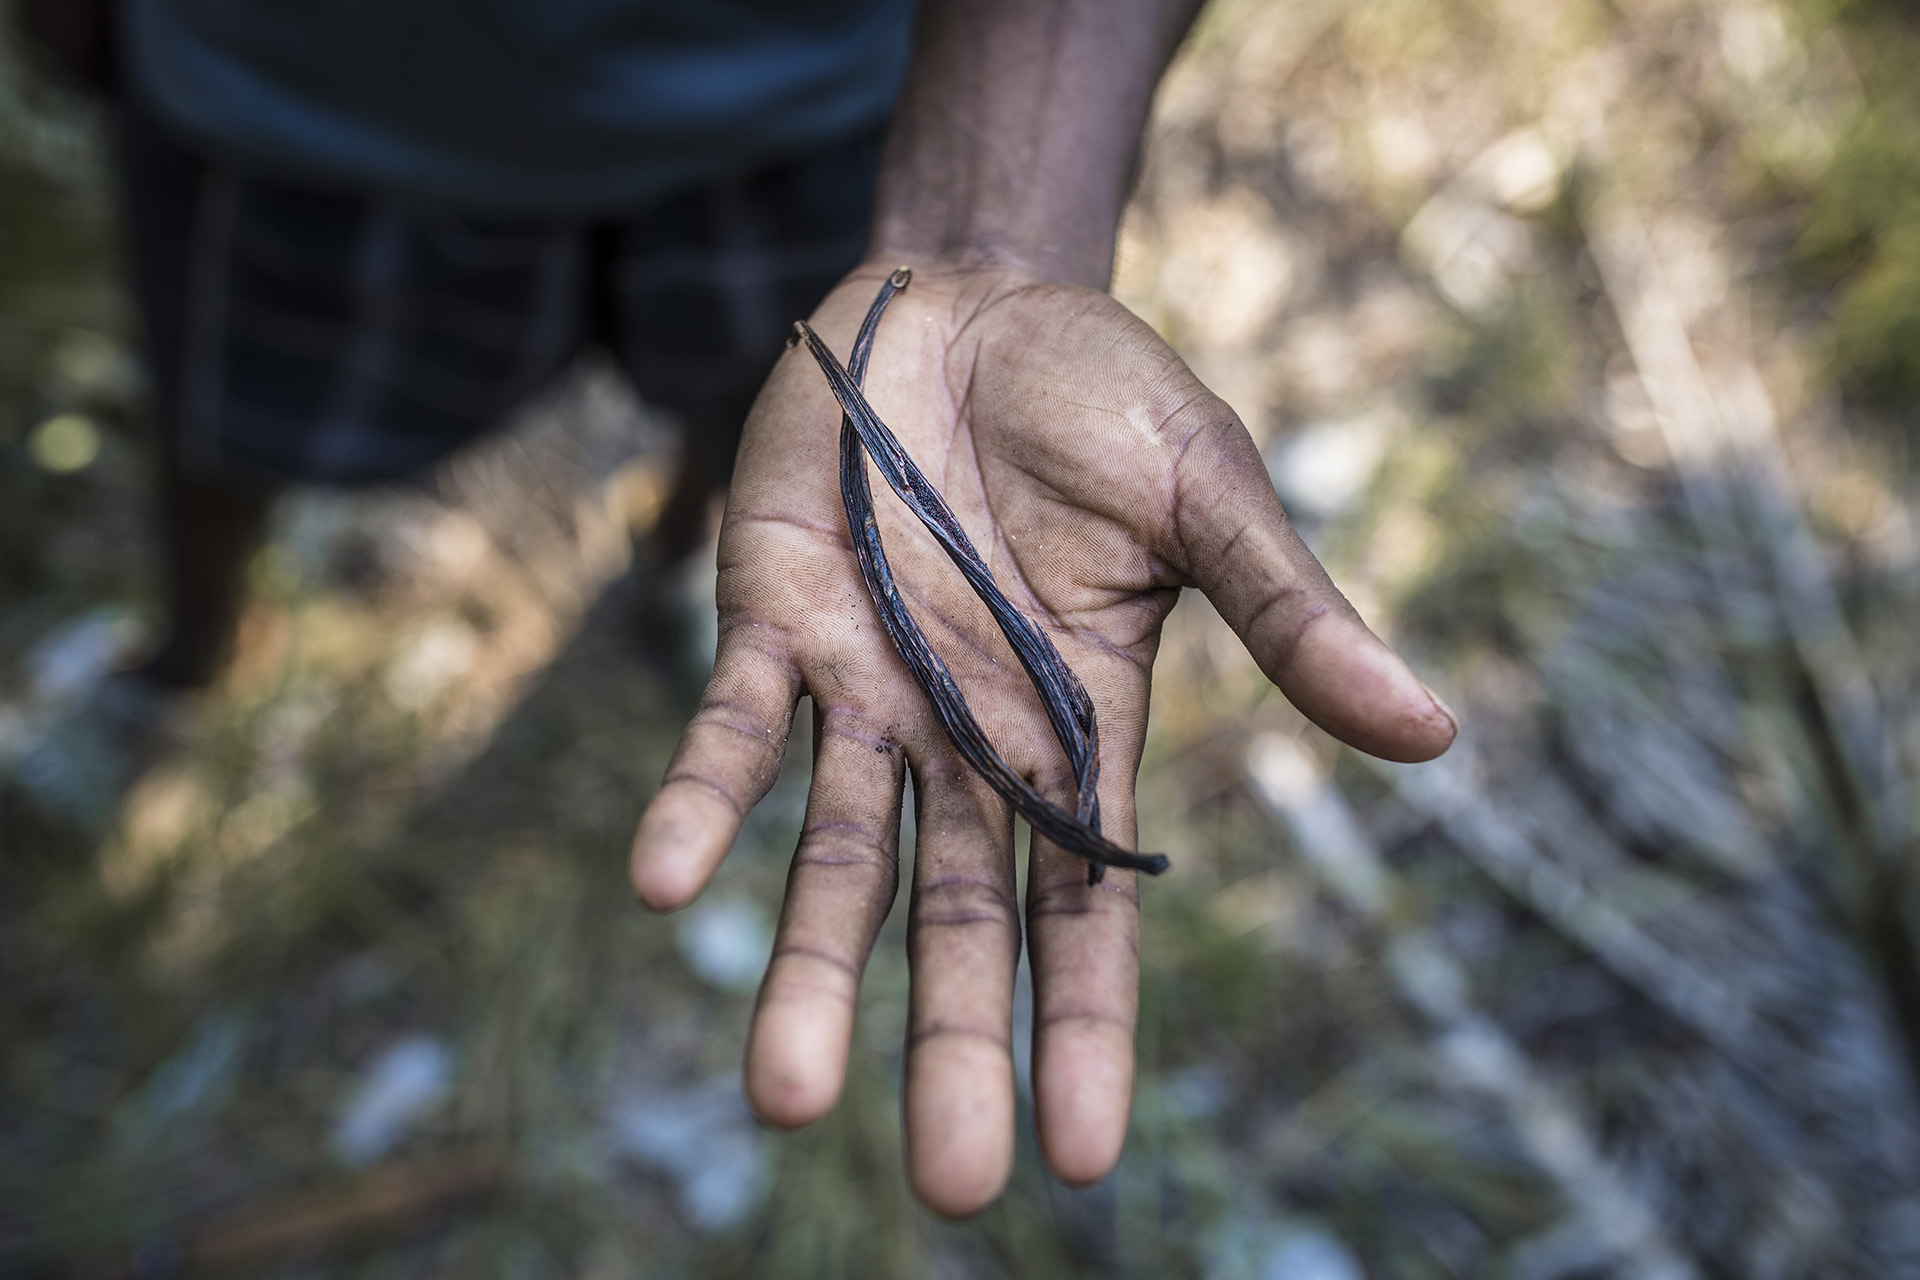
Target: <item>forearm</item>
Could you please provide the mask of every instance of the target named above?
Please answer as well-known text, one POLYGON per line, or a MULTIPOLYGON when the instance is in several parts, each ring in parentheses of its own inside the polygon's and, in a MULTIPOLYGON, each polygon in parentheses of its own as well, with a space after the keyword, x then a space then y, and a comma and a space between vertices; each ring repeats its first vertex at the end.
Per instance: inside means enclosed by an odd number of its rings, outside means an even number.
POLYGON ((887 146, 880 181, 872 255, 886 260, 949 259, 1011 266, 1047 278, 1105 289, 1110 276, 1115 233, 1154 87, 1202 0, 925 0, 917 26, 914 59, 887 146))

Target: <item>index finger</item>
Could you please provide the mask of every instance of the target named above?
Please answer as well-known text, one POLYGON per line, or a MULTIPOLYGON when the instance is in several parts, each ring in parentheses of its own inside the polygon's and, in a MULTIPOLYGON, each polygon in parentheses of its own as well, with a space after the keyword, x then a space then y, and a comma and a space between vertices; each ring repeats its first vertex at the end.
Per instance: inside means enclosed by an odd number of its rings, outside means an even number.
POLYGON ((712 676, 668 766, 661 788, 644 811, 632 843, 629 871, 633 888, 644 903, 656 911, 683 907, 701 892, 731 847, 748 812, 763 798, 778 776, 800 690, 798 670, 784 655, 762 647, 741 630, 723 638, 712 676))

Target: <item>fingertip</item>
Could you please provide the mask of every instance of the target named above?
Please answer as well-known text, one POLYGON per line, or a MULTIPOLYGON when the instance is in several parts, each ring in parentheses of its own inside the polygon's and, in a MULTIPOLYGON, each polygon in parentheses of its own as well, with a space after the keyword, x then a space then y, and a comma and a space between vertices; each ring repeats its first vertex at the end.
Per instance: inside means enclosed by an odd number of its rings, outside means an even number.
POLYGON ((1042 1154, 1048 1168, 1057 1180, 1070 1188, 1083 1189, 1099 1183, 1117 1166, 1124 1144, 1122 1137, 1115 1137, 1111 1142, 1096 1145, 1080 1139, 1058 1144, 1042 1143, 1042 1154))
POLYGON ((630 867, 630 879, 638 900, 650 911, 663 914, 679 910, 690 904, 698 895, 700 886, 692 883, 682 874, 670 868, 663 869, 656 863, 644 863, 636 856, 630 867))
POLYGON ((699 895, 728 851, 747 813, 759 802, 779 775, 798 687, 793 667, 777 655, 751 646, 722 643, 708 687, 673 756, 661 786, 641 817, 630 848, 629 877, 637 896, 650 910, 669 911, 685 906, 699 895))
POLYGON ((1304 714, 1341 741, 1378 758, 1399 763, 1417 763, 1435 758, 1447 750, 1459 731, 1456 717, 1414 673, 1409 666, 1355 616, 1328 615, 1302 634, 1280 679, 1284 692, 1304 714))
POLYGON ((745 1088, 750 1107, 764 1123, 779 1129, 795 1129, 814 1123, 833 1109, 843 1088, 850 1049, 854 994, 845 972, 806 954, 777 957, 770 965, 751 1027, 746 1055, 745 1088))
POLYGON ((661 852, 637 833, 629 861, 629 879, 636 896, 644 907, 656 913, 668 913, 685 907, 697 897, 703 883, 687 873, 687 869, 670 855, 661 852))
POLYGON ((825 1117, 838 1102, 845 1071, 831 1074, 806 1068, 789 1060, 773 1062, 750 1057, 745 1083, 747 1100, 755 1116, 770 1128, 793 1130, 808 1126, 825 1117))
POLYGON ((750 1064, 745 1083, 747 1100, 755 1116, 765 1125, 779 1130, 794 1130, 806 1127, 825 1117, 837 1103, 842 1083, 841 1074, 828 1080, 823 1073, 793 1070, 789 1065, 750 1064))
POLYGON ((1054 1175, 1069 1186, 1082 1187, 1101 1181, 1117 1165, 1124 1145, 1131 1106, 1134 1072, 1131 1037, 1119 1027, 1105 1021, 1051 1028, 1036 1047, 1034 1083, 1037 1136, 1043 1157, 1054 1175))
POLYGON ((974 1217, 991 1206, 1003 1192, 1010 1178, 1012 1161, 1009 1142, 1009 1154, 996 1168, 986 1161, 970 1168, 932 1169, 909 1164, 909 1182, 915 1196, 930 1211, 948 1220, 963 1220, 974 1217))
POLYGON ((730 843, 735 822, 731 809, 719 814, 685 796, 663 792, 645 811, 635 831, 629 858, 630 883, 641 902, 651 910, 662 913, 680 909, 694 900, 705 887, 730 843))
POLYGON ((949 1042, 938 1055, 911 1063, 905 1101, 906 1156, 909 1183, 916 1197, 931 1211, 953 1220, 970 1217, 989 1207, 1005 1188, 1012 1170, 1014 1143, 1014 1095, 1011 1061, 1005 1048, 983 1039, 949 1042))
POLYGON ((1444 753, 1458 737, 1460 727, 1458 717, 1444 699, 1422 681, 1421 685, 1431 704, 1431 708, 1417 718, 1415 732, 1409 735, 1415 753, 1398 762, 1405 763, 1419 763, 1436 758, 1444 753))

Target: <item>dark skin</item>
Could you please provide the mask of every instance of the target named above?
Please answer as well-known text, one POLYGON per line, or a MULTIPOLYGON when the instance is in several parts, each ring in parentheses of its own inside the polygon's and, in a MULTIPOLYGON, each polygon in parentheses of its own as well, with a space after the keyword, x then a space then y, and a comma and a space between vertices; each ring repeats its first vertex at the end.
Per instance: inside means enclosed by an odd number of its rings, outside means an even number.
MULTIPOLYGON (((1390 760, 1426 760, 1445 750, 1457 730, 1451 715, 1357 615, 1291 528, 1244 426, 1148 327, 1105 294, 1119 210, 1151 89, 1195 8, 1184 0, 933 1, 923 8, 915 60, 882 173, 878 223, 868 260, 816 310, 811 323, 843 358, 878 282, 898 264, 915 273, 882 326, 866 388, 871 402, 942 491, 1009 596, 1044 628, 1087 686, 1099 713, 1105 831, 1135 844, 1134 790, 1159 630, 1181 587, 1203 590, 1285 695, 1335 737, 1390 760)), ((634 839, 633 884, 649 906, 672 910, 698 895, 777 772, 799 696, 815 701, 815 773, 772 958, 752 1021, 745 1086, 758 1115, 783 1128, 808 1124, 831 1109, 844 1079, 860 975, 897 889, 899 817, 906 774, 913 775, 918 835, 908 930, 912 988, 905 1089, 906 1166, 916 1195, 942 1214, 969 1215, 993 1201, 1012 1168, 1014 1101, 1011 1025, 1014 970, 1023 940, 1033 949, 1035 1117, 1043 1156, 1064 1182, 1092 1183, 1117 1163, 1130 1109, 1140 936, 1136 877, 1120 871, 1089 887, 1081 860, 1036 840, 1021 910, 1009 809, 958 758, 883 633, 852 557, 837 485, 838 407, 804 350, 778 365, 748 420, 721 537, 720 643, 713 680, 634 839)), ((988 616, 928 534, 876 483, 881 533, 909 604, 1010 765, 1068 808, 1074 779, 1026 679, 988 616)))
POLYGON ((161 684, 184 689, 203 688, 215 678, 226 661, 244 601, 247 564, 264 536, 272 498, 266 492, 250 492, 198 479, 180 468, 168 450, 161 460, 160 522, 165 563, 169 630, 155 654, 139 669, 143 675, 161 684))
MULTIPOLYGON (((225 663, 243 604, 246 565, 262 540, 271 506, 271 491, 236 487, 194 474, 164 445, 158 460, 160 486, 159 519, 169 630, 139 672, 160 685, 193 690, 211 683, 225 663)), ((118 79, 111 33, 113 12, 106 0, 28 0, 21 8, 22 24, 39 63, 55 79, 84 92, 107 96, 118 79)), ((175 413, 174 388, 160 388, 161 414, 175 413)))
POLYGON ((112 10, 108 0, 25 0, 20 9, 21 24, 44 68, 71 87, 103 95, 113 86, 117 71, 111 36, 112 10))

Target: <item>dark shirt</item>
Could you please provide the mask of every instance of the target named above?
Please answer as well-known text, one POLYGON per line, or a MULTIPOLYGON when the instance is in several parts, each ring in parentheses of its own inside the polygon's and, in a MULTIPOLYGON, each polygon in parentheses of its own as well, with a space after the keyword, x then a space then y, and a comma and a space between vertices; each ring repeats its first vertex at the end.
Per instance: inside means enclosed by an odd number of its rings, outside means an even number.
POLYGON ((591 212, 632 206, 673 188, 830 143, 883 119, 897 94, 907 55, 914 0, 126 0, 123 36, 134 89, 148 106, 191 138, 254 169, 336 180, 424 201, 506 212, 591 212))

